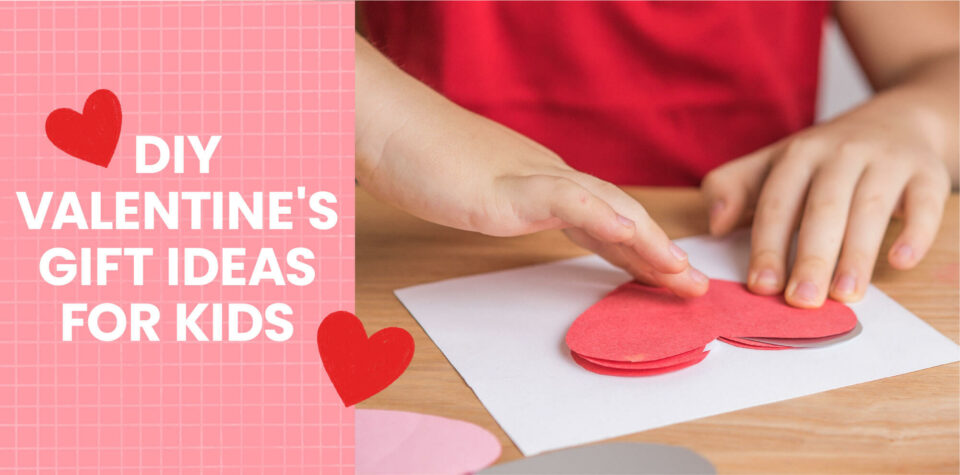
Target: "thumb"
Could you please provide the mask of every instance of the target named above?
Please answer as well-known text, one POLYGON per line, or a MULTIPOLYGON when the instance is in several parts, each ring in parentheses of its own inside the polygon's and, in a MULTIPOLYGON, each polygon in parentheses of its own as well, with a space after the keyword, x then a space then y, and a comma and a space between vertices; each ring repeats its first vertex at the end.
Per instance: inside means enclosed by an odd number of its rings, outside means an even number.
POLYGON ((705 176, 700 187, 709 213, 709 230, 712 235, 720 236, 728 233, 750 214, 755 203, 763 182, 769 170, 771 161, 776 149, 770 146, 717 167, 705 176))

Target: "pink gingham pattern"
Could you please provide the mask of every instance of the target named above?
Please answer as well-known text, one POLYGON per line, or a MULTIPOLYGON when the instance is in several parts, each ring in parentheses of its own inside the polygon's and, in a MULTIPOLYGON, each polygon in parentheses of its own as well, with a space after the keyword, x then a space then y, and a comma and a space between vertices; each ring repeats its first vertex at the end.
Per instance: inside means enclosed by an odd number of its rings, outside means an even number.
MULTIPOLYGON (((353 4, 348 2, 188 3, 21 2, 0 4, 0 197, 0 472, 87 473, 351 473, 353 469, 353 412, 342 406, 323 370, 315 346, 315 331, 322 316, 336 310, 354 310, 353 105, 353 4), (114 191, 242 191, 329 190, 338 200, 339 225, 324 232, 305 226, 306 208, 295 206, 292 231, 92 230, 28 230, 14 193, 26 191, 36 203, 42 191, 76 191, 86 205, 91 190, 103 191, 105 210, 112 210, 114 191), (276 248, 279 255, 292 246, 310 247, 320 258, 318 279, 310 286, 221 287, 218 282, 202 287, 168 286, 159 271, 164 265, 166 247, 208 247, 276 248), (249 342, 176 342, 173 306, 177 302, 246 302, 262 308, 276 301, 292 306, 293 338, 273 343, 262 335, 249 342), (70 157, 54 147, 43 132, 46 115, 60 106, 81 110, 88 94, 103 87, 116 93, 124 110, 121 137, 110 167, 105 169, 70 157), (82 247, 155 247, 158 255, 147 259, 146 286, 133 286, 123 265, 107 286, 51 286, 41 280, 37 266, 43 250, 58 246, 76 250, 82 247), (160 341, 97 341, 83 328, 74 329, 74 341, 62 342, 61 305, 66 302, 155 303, 161 310, 160 341), (174 135, 223 136, 207 175, 196 173, 196 160, 187 155, 187 173, 135 174, 135 135, 156 135, 172 143, 174 135)), ((255 253, 244 261, 251 267, 255 253)))

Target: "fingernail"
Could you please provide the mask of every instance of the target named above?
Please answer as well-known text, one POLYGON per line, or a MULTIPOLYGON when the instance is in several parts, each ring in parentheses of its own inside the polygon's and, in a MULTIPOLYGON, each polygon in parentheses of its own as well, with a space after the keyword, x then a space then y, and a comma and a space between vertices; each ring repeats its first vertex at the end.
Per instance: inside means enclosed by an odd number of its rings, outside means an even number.
POLYGON ((632 220, 623 216, 618 214, 617 218, 620 224, 626 227, 633 229, 635 228, 635 222, 632 220))
POLYGON ((694 280, 699 283, 705 283, 709 282, 709 278, 699 270, 695 268, 691 267, 689 271, 690 276, 694 280))
POLYGON ((670 252, 679 260, 687 260, 687 255, 685 251, 675 244, 671 242, 670 248, 670 252))
POLYGON ((835 291, 840 294, 847 295, 855 293, 856 287, 856 279, 851 273, 847 273, 840 276, 837 280, 834 287, 835 291))
POLYGON ((777 288, 779 284, 777 274, 773 271, 769 269, 764 269, 757 274, 755 281, 755 285, 770 288, 777 288))
POLYGON ((909 263, 913 261, 914 255, 913 250, 911 246, 907 244, 901 244, 894 250, 894 255, 897 260, 903 263, 909 263))
POLYGON ((816 301, 818 294, 818 289, 814 283, 807 281, 803 281, 798 284, 794 290, 793 297, 799 300, 812 303, 816 301))

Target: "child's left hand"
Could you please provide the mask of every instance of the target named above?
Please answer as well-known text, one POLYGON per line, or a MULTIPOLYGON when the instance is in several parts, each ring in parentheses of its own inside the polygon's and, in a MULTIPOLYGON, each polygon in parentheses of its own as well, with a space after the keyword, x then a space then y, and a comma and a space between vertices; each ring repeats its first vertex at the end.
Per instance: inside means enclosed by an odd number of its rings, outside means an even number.
POLYGON ((855 301, 862 298, 871 277, 889 219, 896 210, 902 211, 906 223, 886 257, 894 268, 907 269, 916 265, 928 251, 938 230, 951 181, 941 150, 937 150, 937 134, 946 134, 931 117, 919 112, 909 117, 881 114, 874 105, 806 130, 718 168, 705 177, 702 187, 710 207, 710 233, 721 236, 752 216, 751 260, 747 286, 758 294, 784 293, 788 304, 801 307, 819 307, 828 295, 840 301, 855 301), (797 256, 791 273, 787 277, 787 258, 796 229, 797 256))
POLYGON ((841 301, 857 301, 865 295, 890 217, 897 210, 905 216, 905 224, 886 258, 895 269, 909 269, 926 255, 938 230, 946 198, 958 179, 958 151, 960 60, 957 44, 957 5, 953 2, 834 2, 832 11, 872 86, 881 92, 859 107, 834 120, 803 131, 718 168, 704 178, 702 187, 711 210, 710 231, 717 235, 728 232, 740 222, 753 218, 749 288, 760 295, 784 292, 787 303, 801 307, 819 307, 828 296, 841 301), (786 270, 788 252, 796 230, 797 257, 789 277, 786 270))

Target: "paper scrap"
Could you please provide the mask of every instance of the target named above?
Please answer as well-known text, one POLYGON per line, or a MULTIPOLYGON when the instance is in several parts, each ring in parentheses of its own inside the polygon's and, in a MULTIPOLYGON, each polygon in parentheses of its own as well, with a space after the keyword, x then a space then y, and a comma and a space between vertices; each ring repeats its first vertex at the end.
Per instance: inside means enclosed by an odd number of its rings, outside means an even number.
POLYGON ((844 334, 818 338, 769 338, 747 337, 743 339, 754 344, 768 345, 777 346, 785 346, 793 348, 817 348, 836 344, 854 338, 862 332, 862 327, 858 322, 854 329, 844 334))
POLYGON ((477 425, 462 421, 431 415, 399 411, 364 409, 357 409, 355 413, 356 474, 456 474, 473 473, 493 463, 499 458, 501 451, 500 443, 494 435, 477 425))
POLYGON ((569 449, 536 456, 493 466, 479 472, 478 475, 492 475, 521 474, 528 475, 551 474, 588 474, 601 475, 626 474, 711 474, 716 473, 711 463, 701 455, 687 448, 658 444, 621 442, 586 446, 569 449))

